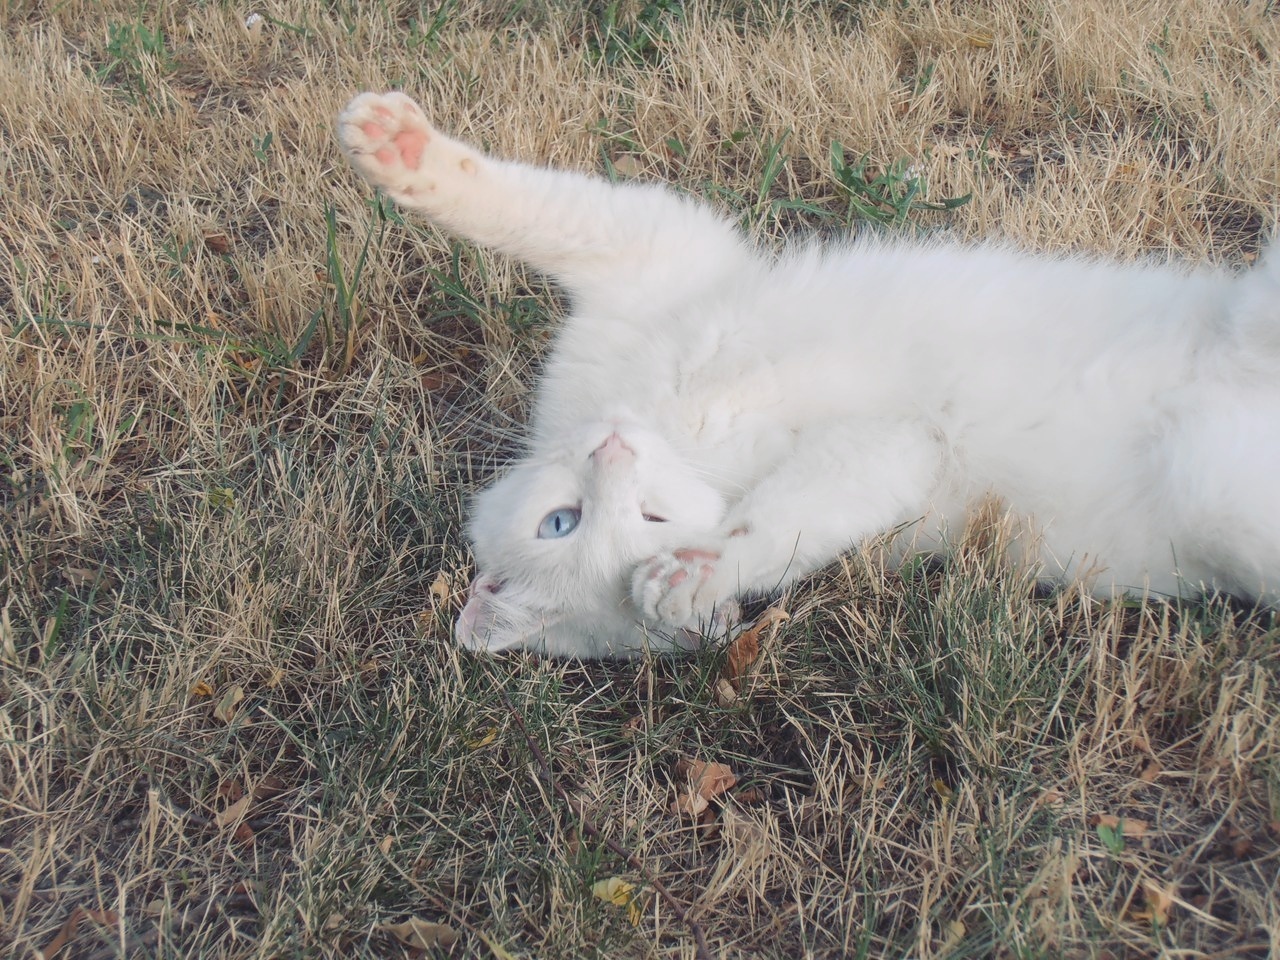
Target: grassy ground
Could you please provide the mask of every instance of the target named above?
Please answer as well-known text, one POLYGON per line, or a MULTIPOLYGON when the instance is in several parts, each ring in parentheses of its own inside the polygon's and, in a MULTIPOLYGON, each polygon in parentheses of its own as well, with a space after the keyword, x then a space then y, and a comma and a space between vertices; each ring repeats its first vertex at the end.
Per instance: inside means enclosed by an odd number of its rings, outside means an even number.
POLYGON ((263 1, 250 5, 0 1, 0 951, 47 957, 695 957, 696 940, 654 879, 705 933, 711 955, 777 957, 1261 957, 1280 954, 1280 659, 1272 616, 1212 605, 1112 605, 1038 593, 999 564, 987 529, 945 562, 888 574, 856 556, 783 599, 790 619, 762 633, 762 658, 726 691, 721 654, 610 665, 476 659, 453 649, 449 633, 468 575, 460 505, 511 445, 557 305, 541 280, 380 207, 341 164, 331 119, 353 91, 399 85, 423 100, 441 127, 520 158, 675 182, 730 209, 766 244, 804 227, 951 231, 966 237, 1008 235, 1034 248, 1248 263, 1274 222, 1280 166, 1280 20, 1270 3, 1215 0, 836 4, 823 16, 798 3, 602 4, 263 1), (690 791, 684 759, 726 764, 738 778, 697 821, 671 806, 690 791), (459 942, 420 949, 407 942, 413 921, 447 925, 459 942), (615 878, 635 886, 609 903, 592 886, 615 878), (632 863, 583 827, 584 817, 634 858, 632 863))

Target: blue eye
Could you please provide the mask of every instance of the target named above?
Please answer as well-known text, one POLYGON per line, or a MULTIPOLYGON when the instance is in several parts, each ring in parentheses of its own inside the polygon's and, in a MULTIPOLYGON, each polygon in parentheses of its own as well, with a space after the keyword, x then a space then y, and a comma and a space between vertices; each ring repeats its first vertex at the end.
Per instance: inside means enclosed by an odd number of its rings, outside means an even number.
POLYGON ((552 539, 566 536, 576 528, 580 520, 581 510, 577 508, 561 508, 550 513, 542 520, 539 526, 537 536, 542 539, 552 539))

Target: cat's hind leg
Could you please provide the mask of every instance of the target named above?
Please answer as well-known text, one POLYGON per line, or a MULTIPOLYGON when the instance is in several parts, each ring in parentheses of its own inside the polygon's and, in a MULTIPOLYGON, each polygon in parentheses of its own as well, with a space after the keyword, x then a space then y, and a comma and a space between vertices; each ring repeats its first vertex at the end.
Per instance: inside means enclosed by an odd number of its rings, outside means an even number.
POLYGON ((682 298, 749 262, 752 255, 734 226, 707 207, 659 185, 612 184, 595 177, 497 160, 436 130, 415 101, 401 93, 365 93, 352 100, 338 117, 338 141, 357 172, 400 204, 423 213, 450 232, 520 259, 564 284, 582 307, 623 303, 653 305, 682 298))

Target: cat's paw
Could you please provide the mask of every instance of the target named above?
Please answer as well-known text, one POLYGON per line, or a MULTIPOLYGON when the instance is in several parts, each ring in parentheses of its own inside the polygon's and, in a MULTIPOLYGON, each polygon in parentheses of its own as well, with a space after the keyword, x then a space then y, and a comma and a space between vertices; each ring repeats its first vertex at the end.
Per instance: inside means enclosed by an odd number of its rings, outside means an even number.
POLYGON ((340 146, 356 171, 372 184, 401 202, 420 205, 451 178, 474 178, 481 158, 475 151, 443 135, 432 126, 419 106, 402 92, 364 93, 352 99, 338 117, 337 134, 340 146))
POLYGON ((694 630, 714 636, 723 635, 738 617, 738 605, 724 590, 719 573, 720 553, 710 549, 686 548, 662 553, 640 564, 635 573, 632 586, 633 600, 647 621, 661 623, 673 629, 694 630))

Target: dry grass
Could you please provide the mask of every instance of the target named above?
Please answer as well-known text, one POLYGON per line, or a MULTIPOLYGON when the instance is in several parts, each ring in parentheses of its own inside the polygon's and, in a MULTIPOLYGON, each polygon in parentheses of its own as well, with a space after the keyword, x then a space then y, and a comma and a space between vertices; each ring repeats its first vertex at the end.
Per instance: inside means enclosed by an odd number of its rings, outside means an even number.
POLYGON ((401 85, 423 99, 442 127, 521 158, 670 179, 733 209, 767 243, 803 225, 834 228, 848 210, 828 160, 832 140, 899 180, 913 164, 933 198, 973 196, 953 213, 912 212, 909 223, 975 237, 1003 233, 1034 247, 1241 263, 1254 253, 1280 198, 1280 21, 1269 3, 1216 0, 838 4, 830 14, 722 0, 694 15, 623 3, 611 34, 602 10, 486 3, 374 4, 265 0, 261 32, 247 31, 240 7, 71 2, 0 4, 0 464, 0 948, 33 957, 80 907, 92 911, 59 956, 341 957, 403 955, 377 925, 415 917, 450 923, 463 934, 450 956, 692 957, 693 941, 639 874, 578 829, 578 815, 542 784, 501 696, 510 695, 580 808, 691 905, 717 955, 797 957, 1261 957, 1280 953, 1280 664, 1274 619, 1222 606, 1135 607, 1037 595, 975 543, 944 564, 887 575, 857 557, 788 597, 791 614, 736 704, 716 703, 717 655, 613 666, 475 659, 452 648, 448 628, 468 572, 459 505, 511 441, 555 303, 542 281, 418 225, 389 224, 340 161, 331 136, 333 114, 356 89, 401 85), (741 782, 712 825, 695 827, 668 812, 679 755, 729 763, 741 782), (639 924, 589 894, 593 880, 619 875, 642 887, 639 924))

